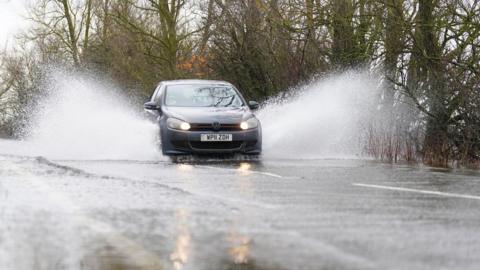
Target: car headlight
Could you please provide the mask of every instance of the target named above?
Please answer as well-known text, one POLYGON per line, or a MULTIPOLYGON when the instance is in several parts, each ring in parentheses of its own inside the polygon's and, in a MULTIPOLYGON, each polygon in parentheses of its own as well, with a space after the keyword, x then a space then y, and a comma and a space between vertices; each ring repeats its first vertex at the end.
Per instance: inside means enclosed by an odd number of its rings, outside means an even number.
POLYGON ((168 118, 167 121, 167 126, 172 129, 174 129, 186 131, 190 129, 191 127, 189 123, 182 121, 178 119, 172 118, 168 118))
POLYGON ((241 122, 240 127, 242 130, 253 129, 258 127, 259 123, 259 121, 255 118, 253 117, 245 121, 241 122))

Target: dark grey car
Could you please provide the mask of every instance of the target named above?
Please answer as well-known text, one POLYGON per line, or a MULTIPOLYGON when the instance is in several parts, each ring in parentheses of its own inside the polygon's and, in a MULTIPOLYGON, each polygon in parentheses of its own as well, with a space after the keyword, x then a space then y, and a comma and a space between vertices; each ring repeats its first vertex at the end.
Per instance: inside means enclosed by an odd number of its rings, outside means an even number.
POLYGON ((153 94, 151 100, 144 105, 145 109, 156 117, 160 127, 161 146, 163 155, 201 154, 213 154, 236 153, 259 155, 262 149, 262 135, 260 122, 251 111, 258 108, 258 103, 253 101, 247 103, 236 88, 231 83, 220 81, 196 80, 176 80, 174 81, 165 81, 160 83, 153 94))

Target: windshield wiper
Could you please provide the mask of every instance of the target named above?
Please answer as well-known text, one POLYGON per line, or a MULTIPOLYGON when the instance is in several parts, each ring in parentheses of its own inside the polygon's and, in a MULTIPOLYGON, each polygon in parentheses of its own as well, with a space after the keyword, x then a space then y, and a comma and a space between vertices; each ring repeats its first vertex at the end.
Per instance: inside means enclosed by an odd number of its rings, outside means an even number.
POLYGON ((214 105, 214 107, 218 107, 218 105, 222 102, 223 102, 224 99, 230 98, 230 102, 223 106, 223 107, 227 107, 233 103, 235 96, 233 95, 231 96, 223 97, 219 97, 219 101, 214 105))

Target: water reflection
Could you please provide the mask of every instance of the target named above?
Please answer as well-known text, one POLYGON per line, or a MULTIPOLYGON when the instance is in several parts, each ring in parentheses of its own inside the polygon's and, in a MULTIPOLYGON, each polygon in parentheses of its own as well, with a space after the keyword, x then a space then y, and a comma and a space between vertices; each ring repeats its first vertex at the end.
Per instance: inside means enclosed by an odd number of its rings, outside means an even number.
POLYGON ((193 170, 193 165, 187 164, 178 164, 177 167, 179 171, 184 172, 189 172, 193 170))
POLYGON ((189 211, 185 209, 180 209, 175 213, 175 218, 177 222, 177 228, 178 234, 176 240, 175 250, 170 254, 170 259, 173 264, 174 270, 181 270, 187 262, 188 260, 189 251, 191 243, 191 237, 189 229, 187 225, 188 215, 189 217, 189 211))
POLYGON ((247 264, 249 261, 250 252, 251 248, 251 239, 249 236, 240 234, 239 232, 232 231, 227 239, 231 246, 228 250, 228 252, 232 258, 234 264, 247 264))
POLYGON ((239 178, 235 183, 240 193, 245 195, 247 194, 251 194, 252 192, 253 185, 252 181, 249 176, 252 174, 251 169, 252 165, 250 163, 242 162, 244 163, 240 163, 238 168, 236 169, 242 177, 239 178))
POLYGON ((237 170, 243 175, 250 175, 251 173, 252 164, 250 163, 245 162, 241 162, 239 165, 239 166, 237 170))

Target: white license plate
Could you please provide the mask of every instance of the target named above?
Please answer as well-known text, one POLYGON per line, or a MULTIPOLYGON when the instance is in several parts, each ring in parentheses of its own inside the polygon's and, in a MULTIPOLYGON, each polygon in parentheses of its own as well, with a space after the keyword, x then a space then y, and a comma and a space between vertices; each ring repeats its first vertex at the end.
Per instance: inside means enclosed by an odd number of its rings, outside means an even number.
POLYGON ((208 141, 213 142, 218 141, 216 142, 232 141, 232 134, 201 134, 201 141, 208 141))

